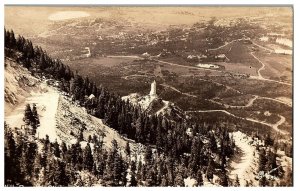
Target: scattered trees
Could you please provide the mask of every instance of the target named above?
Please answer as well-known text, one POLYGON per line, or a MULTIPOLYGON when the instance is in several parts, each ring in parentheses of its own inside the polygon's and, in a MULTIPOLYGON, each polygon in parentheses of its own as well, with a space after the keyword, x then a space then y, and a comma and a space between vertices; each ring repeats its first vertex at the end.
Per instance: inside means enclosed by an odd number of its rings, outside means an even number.
POLYGON ((33 130, 34 135, 37 128, 38 128, 40 124, 39 117, 38 113, 37 112, 36 104, 33 104, 32 110, 30 104, 27 104, 25 109, 24 114, 23 120, 27 126, 31 126, 34 131, 33 130))

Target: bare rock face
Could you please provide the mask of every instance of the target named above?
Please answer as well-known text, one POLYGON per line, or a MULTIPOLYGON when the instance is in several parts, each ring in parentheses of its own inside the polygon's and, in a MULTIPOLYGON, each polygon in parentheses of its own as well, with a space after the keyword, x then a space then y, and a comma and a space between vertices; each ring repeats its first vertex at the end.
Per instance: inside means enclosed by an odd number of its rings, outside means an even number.
POLYGON ((21 102, 29 95, 32 90, 33 87, 38 83, 38 79, 32 76, 28 70, 24 68, 13 60, 9 59, 5 59, 5 68, 4 72, 5 82, 4 92, 5 106, 5 112, 9 112, 11 109, 15 107, 15 105, 21 102))

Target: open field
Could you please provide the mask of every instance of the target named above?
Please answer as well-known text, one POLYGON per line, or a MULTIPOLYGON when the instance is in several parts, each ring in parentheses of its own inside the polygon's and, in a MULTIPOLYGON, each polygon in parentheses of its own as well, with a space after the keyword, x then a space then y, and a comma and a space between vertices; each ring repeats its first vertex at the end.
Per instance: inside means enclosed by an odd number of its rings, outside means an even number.
POLYGON ((259 53, 255 53, 259 58, 265 65, 265 69, 261 71, 261 75, 266 78, 271 79, 283 81, 291 83, 292 81, 292 57, 288 55, 274 54, 265 54, 261 53, 257 52, 259 53))
POLYGON ((257 75, 257 68, 240 63, 224 62, 219 62, 221 63, 217 63, 217 64, 225 67, 225 71, 231 72, 239 74, 243 74, 252 75, 254 76, 257 75))
POLYGON ((276 83, 270 81, 266 81, 251 79, 252 80, 246 79, 237 78, 229 77, 222 77, 212 76, 209 78, 213 81, 223 84, 225 84, 246 94, 258 95, 264 97, 268 97, 272 98, 283 97, 291 98, 292 96, 292 88, 293 87, 282 84, 276 83))
POLYGON ((248 94, 244 95, 240 95, 224 97, 219 97, 221 102, 225 104, 237 106, 244 106, 248 104, 251 99, 253 99, 253 96, 248 94))

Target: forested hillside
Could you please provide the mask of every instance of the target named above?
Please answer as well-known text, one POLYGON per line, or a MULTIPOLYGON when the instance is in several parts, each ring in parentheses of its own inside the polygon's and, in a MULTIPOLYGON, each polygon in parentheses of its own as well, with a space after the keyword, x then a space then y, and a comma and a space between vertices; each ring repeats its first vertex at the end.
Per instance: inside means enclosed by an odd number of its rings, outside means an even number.
MULTIPOLYGON (((121 149, 114 139, 111 143, 112 147, 108 149, 103 146, 101 135, 96 134, 84 141, 88 142, 84 148, 79 144, 85 137, 79 136, 76 144, 61 142, 52 142, 47 138, 35 138, 35 130, 31 134, 23 133, 11 128, 5 124, 5 185, 44 186, 94 186, 98 185, 107 186, 185 186, 188 178, 195 180, 195 186, 201 186, 210 184, 224 186, 238 186, 238 179, 230 180, 228 173, 229 162, 236 153, 235 143, 231 135, 228 127, 215 126, 213 122, 201 121, 192 124, 188 119, 173 122, 162 115, 155 115, 141 109, 139 105, 134 105, 127 101, 122 100, 120 96, 108 91, 105 87, 98 86, 87 77, 80 76, 77 71, 73 71, 59 60, 53 59, 40 47, 33 46, 32 42, 21 36, 16 38, 13 31, 5 30, 5 57, 10 58, 30 71, 31 75, 43 80, 47 79, 57 82, 59 90, 71 98, 74 104, 85 108, 88 113, 103 120, 106 125, 115 130, 127 139, 147 146, 142 160, 138 159, 132 159, 131 150, 129 144, 125 149, 126 156, 121 154, 121 149)), ((270 149, 265 157, 262 149, 260 170, 270 170, 278 167, 275 154, 270 149)), ((29 106, 24 113, 24 123, 34 129, 40 128, 36 112, 29 106)), ((260 179, 262 187, 268 185, 268 179, 260 179)), ((268 145, 274 145, 270 137, 268 145)), ((79 130, 83 132, 85 128, 83 125, 79 130)), ((279 176, 278 172, 274 176, 279 176)))

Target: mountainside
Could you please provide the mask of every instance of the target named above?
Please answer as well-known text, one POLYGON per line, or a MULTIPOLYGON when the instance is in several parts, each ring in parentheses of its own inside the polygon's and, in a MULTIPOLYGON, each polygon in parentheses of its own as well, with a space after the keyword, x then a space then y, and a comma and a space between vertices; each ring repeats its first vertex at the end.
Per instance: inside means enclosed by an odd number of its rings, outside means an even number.
MULTIPOLYGON (((42 80, 32 76, 29 71, 22 67, 17 62, 7 58, 5 61, 5 108, 10 109, 5 116, 5 121, 8 126, 15 129, 16 136, 22 134, 29 136, 28 139, 37 143, 40 155, 43 153, 43 140, 48 139, 52 143, 66 144, 69 147, 71 147, 79 142, 81 149, 85 149, 89 143, 92 153, 95 150, 94 145, 90 139, 96 137, 102 141, 106 150, 113 148, 113 139, 117 144, 121 155, 126 159, 127 155, 126 147, 128 143, 131 155, 130 160, 144 163, 144 158, 145 146, 122 136, 116 131, 104 124, 101 119, 94 117, 87 113, 86 109, 73 102, 67 94, 61 91, 56 87, 47 83, 48 80, 42 80), (40 124, 35 135, 28 134, 25 123, 23 119, 25 109, 27 104, 35 104, 39 115, 40 124)), ((83 185, 87 185, 88 179, 96 179, 93 175, 87 172, 82 171, 78 171, 77 174, 83 181, 83 185)), ((101 185, 98 180, 91 185, 101 185)), ((38 181, 36 183, 37 186, 43 183, 38 181)))
POLYGON ((144 149, 144 146, 136 143, 132 140, 122 137, 120 134, 103 123, 101 119, 95 117, 88 114, 85 108, 78 105, 65 93, 61 91, 56 87, 47 84, 47 80, 42 80, 32 76, 30 72, 11 59, 5 59, 5 108, 11 109, 9 113, 5 115, 5 121, 12 127, 20 128, 24 124, 23 115, 26 104, 36 104, 40 119, 40 126, 37 130, 36 138, 45 138, 48 134, 50 142, 58 141, 59 144, 63 141, 68 145, 75 144, 80 137, 81 131, 83 135, 81 142, 83 148, 86 146, 89 136, 93 137, 95 135, 102 136, 104 145, 109 149, 113 146, 111 144, 112 140, 116 140, 124 155, 126 144, 129 141, 133 152, 133 154, 140 155, 144 149), (139 149, 139 153, 137 153, 137 149, 139 149))
MULTIPOLYGON (((166 186, 254 186, 291 185, 292 177, 291 165, 292 153, 292 146, 286 142, 279 142, 278 138, 285 138, 277 135, 276 139, 269 134, 261 135, 252 131, 247 134, 239 132, 239 126, 231 127, 231 123, 216 123, 216 121, 200 118, 194 122, 178 107, 170 101, 161 99, 158 95, 156 89, 156 81, 152 82, 150 93, 144 96, 133 94, 123 98, 90 80, 88 76, 83 77, 78 72, 74 72, 60 60, 51 58, 41 47, 34 47, 30 41, 20 36, 16 39, 13 31, 5 31, 5 103, 8 112, 5 115, 5 184, 15 186, 166 186), (247 176, 247 172, 255 175, 247 176)), ((187 92, 185 95, 193 96, 187 92)))
POLYGON ((5 73, 4 78, 5 86, 4 90, 5 108, 6 108, 5 112, 9 112, 13 109, 12 108, 19 104, 23 102, 26 97, 29 96, 34 89, 36 90, 39 88, 36 88, 38 83, 39 83, 39 80, 31 75, 30 72, 23 67, 16 63, 16 62, 9 58, 5 58, 5 73))

